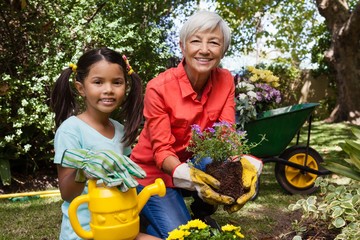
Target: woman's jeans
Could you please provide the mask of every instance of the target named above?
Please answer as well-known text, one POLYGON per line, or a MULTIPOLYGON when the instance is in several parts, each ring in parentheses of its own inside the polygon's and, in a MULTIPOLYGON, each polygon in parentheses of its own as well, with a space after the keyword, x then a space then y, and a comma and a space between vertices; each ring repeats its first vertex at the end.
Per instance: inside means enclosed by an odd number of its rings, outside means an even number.
MULTIPOLYGON (((181 190, 173 188, 166 188, 166 194, 164 197, 154 196, 150 197, 150 198, 143 208, 141 212, 141 217, 146 219, 147 223, 149 224, 146 228, 146 233, 163 239, 167 237, 169 232, 181 225, 187 223, 191 218, 190 214, 186 206, 185 202, 181 193, 181 190)), ((137 187, 138 193, 145 187, 140 185, 137 187)))
MULTIPOLYGON (((150 198, 141 211, 141 217, 146 219, 147 223, 149 224, 146 228, 146 232, 151 235, 161 238, 166 238, 171 231, 178 227, 187 223, 192 218, 183 198, 192 196, 194 199, 190 207, 195 218, 200 218, 210 215, 216 211, 215 207, 204 202, 198 197, 197 192, 191 192, 186 190, 174 188, 166 188, 166 194, 164 197, 154 196, 150 197, 150 198)), ((201 164, 197 164, 194 166, 200 169, 205 169, 205 163, 209 163, 209 159, 204 159, 201 164)), ((136 191, 141 192, 144 186, 139 185, 136 191)))

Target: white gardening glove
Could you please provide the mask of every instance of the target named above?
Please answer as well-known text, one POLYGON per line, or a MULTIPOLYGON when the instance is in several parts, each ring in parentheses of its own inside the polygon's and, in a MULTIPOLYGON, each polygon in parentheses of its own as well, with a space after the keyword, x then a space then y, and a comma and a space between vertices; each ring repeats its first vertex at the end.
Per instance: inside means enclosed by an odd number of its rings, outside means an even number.
POLYGON ((213 177, 200 170, 188 165, 187 163, 182 163, 175 168, 172 175, 173 181, 174 186, 180 188, 192 191, 196 191, 201 199, 210 204, 226 204, 226 205, 234 203, 235 200, 231 197, 217 193, 214 189, 218 189, 221 183, 213 177))
POLYGON ((245 193, 237 199, 235 203, 229 206, 225 206, 224 208, 228 213, 232 213, 237 211, 241 209, 244 205, 247 202, 255 195, 256 191, 257 183, 260 175, 262 171, 263 163, 261 160, 253 156, 249 155, 243 155, 240 160, 243 169, 242 170, 242 179, 244 190, 245 193))

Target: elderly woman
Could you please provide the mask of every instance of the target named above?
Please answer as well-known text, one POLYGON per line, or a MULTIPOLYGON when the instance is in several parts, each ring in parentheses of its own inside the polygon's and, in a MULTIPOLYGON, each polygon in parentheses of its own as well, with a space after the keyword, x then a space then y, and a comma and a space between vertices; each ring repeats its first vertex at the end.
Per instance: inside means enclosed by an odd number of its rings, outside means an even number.
POLYGON ((202 218, 213 213, 217 204, 230 204, 235 201, 230 197, 221 195, 212 190, 210 186, 219 185, 216 180, 198 169, 189 167, 186 161, 191 158, 192 154, 186 151, 191 135, 191 125, 198 124, 202 130, 220 121, 235 122, 235 105, 234 98, 235 90, 233 77, 229 71, 218 67, 220 62, 229 46, 231 36, 230 29, 221 17, 214 13, 206 11, 200 11, 189 18, 180 31, 180 46, 183 56, 181 63, 175 68, 168 69, 149 82, 146 89, 144 104, 145 125, 140 135, 138 143, 132 151, 131 159, 144 169, 147 175, 145 179, 139 179, 138 192, 145 186, 154 182, 156 178, 162 178, 167 186, 166 196, 162 198, 155 196, 150 198, 141 213, 148 221, 147 233, 158 237, 165 238, 169 232, 192 218, 183 200, 185 189, 195 193, 195 200, 191 206, 195 218, 202 218))

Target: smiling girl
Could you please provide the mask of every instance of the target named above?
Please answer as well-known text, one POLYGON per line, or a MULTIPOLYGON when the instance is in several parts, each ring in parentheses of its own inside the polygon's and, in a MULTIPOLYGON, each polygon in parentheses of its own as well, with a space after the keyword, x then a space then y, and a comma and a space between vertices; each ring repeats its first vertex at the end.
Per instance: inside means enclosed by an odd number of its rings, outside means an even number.
MULTIPOLYGON (((54 86, 51 97, 51 106, 55 114, 56 132, 54 142, 55 153, 54 162, 57 166, 60 192, 64 202, 61 207, 63 215, 60 236, 62 240, 80 239, 73 230, 69 220, 68 209, 71 202, 74 198, 82 194, 87 194, 88 190, 86 182, 77 180, 77 169, 65 167, 61 165, 65 149, 85 149, 93 151, 102 150, 109 150, 121 155, 129 155, 131 150, 130 145, 135 141, 138 128, 142 120, 142 111, 143 107, 141 78, 132 70, 125 56, 107 48, 89 50, 79 58, 77 65, 72 64, 61 73, 54 86), (110 116, 118 109, 125 122, 124 126, 110 116), (83 101, 83 111, 81 111, 77 101, 77 93, 83 101), (69 80, 73 75, 73 81, 69 80)), ((80 223, 85 230, 89 230, 90 213, 86 204, 82 204, 78 209, 77 215, 80 223)), ((138 239, 157 239, 140 234, 138 239)))

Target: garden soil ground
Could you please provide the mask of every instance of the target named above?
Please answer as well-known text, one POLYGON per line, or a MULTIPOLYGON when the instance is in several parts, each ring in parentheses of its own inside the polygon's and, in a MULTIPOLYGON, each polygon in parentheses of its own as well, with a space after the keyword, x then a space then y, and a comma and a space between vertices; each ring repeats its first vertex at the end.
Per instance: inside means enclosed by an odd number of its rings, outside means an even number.
MULTIPOLYGON (((46 167, 48 168, 39 169, 35 172, 30 174, 22 171, 12 171, 12 180, 10 186, 3 186, 0 181, 0 194, 18 193, 23 192, 40 191, 58 188, 58 183, 56 169, 55 167, 46 167)), ((291 222, 295 219, 300 219, 301 215, 300 213, 292 212, 291 214, 285 213, 281 211, 262 213, 262 215, 276 215, 277 222, 271 233, 254 233, 253 236, 258 240, 270 240, 274 239, 283 240, 291 240, 294 235, 290 234, 282 237, 282 234, 291 232, 291 222)), ((334 239, 334 233, 329 232, 326 226, 321 226, 317 225, 311 221, 308 225, 309 230, 303 237, 304 240, 323 240, 334 239)))

